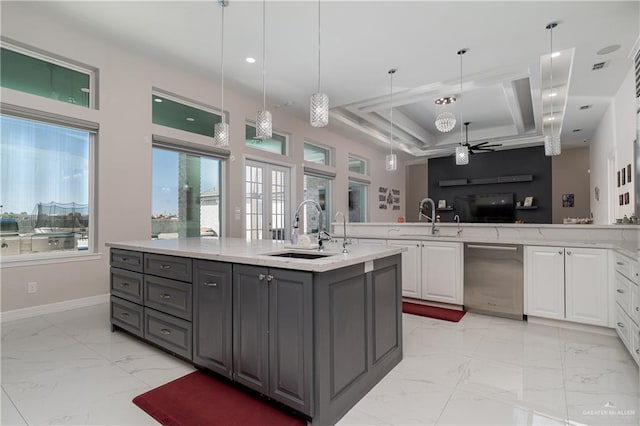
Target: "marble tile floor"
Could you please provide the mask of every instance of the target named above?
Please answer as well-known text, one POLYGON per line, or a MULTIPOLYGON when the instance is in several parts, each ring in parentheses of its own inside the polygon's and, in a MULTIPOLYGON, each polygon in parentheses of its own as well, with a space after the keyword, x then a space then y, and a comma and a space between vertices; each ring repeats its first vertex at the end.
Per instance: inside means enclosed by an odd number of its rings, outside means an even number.
MULTIPOLYGON (((639 370, 617 337, 569 330, 467 313, 459 324, 403 314, 404 360, 342 418, 338 425, 601 425, 640 425, 639 370)), ((1 351, 2 355, 1 378, 2 392, 0 425, 78 424, 103 425, 143 425, 158 424, 130 401, 136 395, 193 371, 193 367, 122 332, 110 333, 108 304, 104 304, 2 324, 1 351)))

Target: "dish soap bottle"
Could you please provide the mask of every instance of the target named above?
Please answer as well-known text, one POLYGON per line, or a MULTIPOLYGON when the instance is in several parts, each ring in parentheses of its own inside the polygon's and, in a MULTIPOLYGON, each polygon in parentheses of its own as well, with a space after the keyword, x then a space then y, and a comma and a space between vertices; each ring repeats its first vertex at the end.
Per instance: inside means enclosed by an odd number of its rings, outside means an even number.
POLYGON ((291 233, 291 237, 290 241, 292 245, 297 245, 298 243, 298 236, 299 238, 298 231, 298 222, 299 218, 296 217, 296 221, 295 225, 294 225, 291 233))

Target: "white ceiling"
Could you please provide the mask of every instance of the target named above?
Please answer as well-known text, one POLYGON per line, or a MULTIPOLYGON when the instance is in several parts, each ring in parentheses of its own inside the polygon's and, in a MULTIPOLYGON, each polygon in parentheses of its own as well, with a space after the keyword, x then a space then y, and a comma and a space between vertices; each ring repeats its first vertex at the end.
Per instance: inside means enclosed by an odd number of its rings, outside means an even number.
MULTIPOLYGON (((388 146, 389 118, 389 68, 399 68, 394 77, 394 134, 397 147, 415 156, 447 155, 461 138, 459 118, 454 131, 442 135, 433 124, 437 114, 447 109, 458 116, 462 107, 464 121, 469 121, 469 142, 499 139, 505 148, 540 143, 542 130, 541 87, 548 88, 548 80, 541 84, 541 57, 549 54, 549 31, 544 27, 553 20, 560 23, 554 31, 554 50, 562 53, 554 60, 555 126, 561 125, 563 147, 585 145, 632 64, 630 54, 638 38, 639 2, 589 1, 492 2, 424 1, 321 1, 322 36, 322 90, 329 95, 332 111, 330 128, 366 143, 388 146), (437 97, 455 95, 460 99, 446 108, 432 103, 437 97), (463 47, 469 50, 463 58, 463 88, 460 92, 460 57, 455 53, 463 47), (622 47, 613 53, 598 56, 597 51, 615 43, 622 47), (608 61, 605 69, 591 72, 593 63, 608 61), (578 111, 582 104, 594 105, 587 111, 578 111)), ((56 19, 104 35, 119 44, 163 58, 218 79, 221 9, 215 1, 52 2, 29 3, 56 19)), ((266 7, 267 103, 272 107, 294 101, 289 110, 308 120, 308 99, 317 86, 317 1, 268 1, 266 7)), ((233 85, 261 95, 262 2, 231 0, 225 11, 225 74, 233 85), (247 55, 257 58, 255 65, 245 62, 247 55)))

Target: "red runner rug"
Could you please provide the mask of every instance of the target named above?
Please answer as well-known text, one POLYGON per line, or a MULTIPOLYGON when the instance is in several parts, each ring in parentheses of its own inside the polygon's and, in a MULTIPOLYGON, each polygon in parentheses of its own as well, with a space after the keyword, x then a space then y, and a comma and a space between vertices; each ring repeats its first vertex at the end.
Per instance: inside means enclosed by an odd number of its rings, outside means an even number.
POLYGON ((279 426, 306 426, 306 421, 289 413, 276 408, 258 397, 252 395, 201 371, 196 371, 149 391, 134 398, 133 402, 164 426, 218 425, 231 426, 237 425, 248 426, 268 425, 279 426))
POLYGON ((463 311, 455 310, 407 302, 403 302, 403 312, 405 313, 427 317, 454 322, 459 322, 466 313, 463 311))

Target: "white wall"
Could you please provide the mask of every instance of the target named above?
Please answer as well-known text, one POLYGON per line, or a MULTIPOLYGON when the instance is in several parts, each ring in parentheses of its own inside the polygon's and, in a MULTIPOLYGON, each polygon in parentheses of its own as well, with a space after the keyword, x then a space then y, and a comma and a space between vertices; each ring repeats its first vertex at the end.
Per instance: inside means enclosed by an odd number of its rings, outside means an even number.
MULTIPOLYGON (((163 62, 142 55, 43 15, 33 2, 2 2, 2 36, 96 68, 99 72, 99 110, 92 110, 6 89, 1 89, 2 102, 84 119, 99 123, 97 193, 97 236, 96 249, 103 254, 98 258, 74 262, 8 267, 3 266, 1 273, 1 310, 4 311, 108 293, 108 257, 104 242, 150 238, 151 231, 151 152, 152 134, 159 134, 180 139, 186 133, 151 124, 151 88, 157 88, 215 107, 220 99, 218 79, 186 71, 169 60, 163 62), (34 294, 26 294, 27 281, 39 281, 39 291, 34 294)), ((225 90, 225 103, 230 119, 232 156, 226 168, 227 196, 224 208, 229 236, 243 236, 243 213, 237 221, 233 212, 236 207, 244 208, 243 161, 248 158, 289 163, 293 167, 294 203, 303 200, 303 140, 307 138, 334 147, 336 152, 334 195, 334 210, 348 211, 348 175, 347 154, 352 153, 370 161, 370 221, 391 222, 404 213, 405 194, 401 193, 401 211, 380 210, 377 206, 377 187, 384 186, 404 190, 404 163, 402 159, 395 174, 384 171, 384 151, 371 145, 357 143, 325 129, 312 128, 306 121, 287 114, 282 110, 272 110, 275 129, 291 134, 291 153, 289 159, 244 147, 244 128, 246 119, 253 120, 262 99, 225 90)), ((212 143, 208 138, 190 135, 190 139, 206 144, 212 143)))
POLYGON ((598 224, 605 224, 612 223, 615 219, 633 214, 635 203, 635 195, 634 186, 637 182, 632 182, 618 188, 616 172, 631 163, 633 168, 633 143, 636 137, 635 96, 635 76, 631 65, 629 72, 622 83, 599 125, 590 144, 590 189, 591 207, 594 217, 594 222, 598 224), (630 195, 630 201, 628 205, 619 206, 618 195, 628 191, 630 195), (599 201, 595 197, 595 187, 599 188, 599 201))

